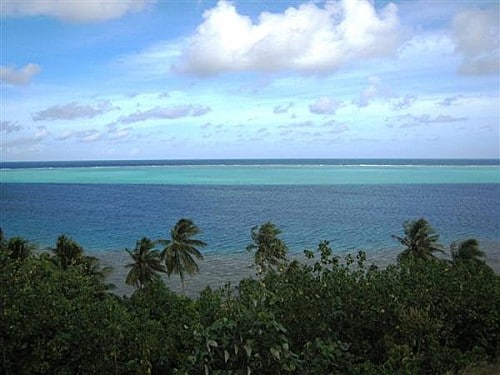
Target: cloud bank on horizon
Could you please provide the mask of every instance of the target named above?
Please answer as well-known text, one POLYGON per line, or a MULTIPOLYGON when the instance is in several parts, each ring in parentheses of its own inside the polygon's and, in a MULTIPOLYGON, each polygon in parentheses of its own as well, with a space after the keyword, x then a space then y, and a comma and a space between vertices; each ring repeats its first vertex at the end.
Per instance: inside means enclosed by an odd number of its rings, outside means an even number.
POLYGON ((500 158, 499 115, 500 64, 499 5, 494 1, 380 1, 354 0, 261 2, 247 1, 217 1, 91 0, 84 2, 52 0, 3 1, 1 30, 4 37, 0 65, 2 104, 0 116, 0 160, 27 160, 237 158, 358 158, 500 158))

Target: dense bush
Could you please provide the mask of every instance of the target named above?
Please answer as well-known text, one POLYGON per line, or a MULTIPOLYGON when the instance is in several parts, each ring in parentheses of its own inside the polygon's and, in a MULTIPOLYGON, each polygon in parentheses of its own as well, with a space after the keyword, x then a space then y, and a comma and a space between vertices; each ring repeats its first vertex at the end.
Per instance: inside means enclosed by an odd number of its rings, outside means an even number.
POLYGON ((335 256, 327 242, 321 242, 316 252, 307 251, 308 262, 287 261, 280 256, 281 267, 268 267, 254 279, 244 279, 236 286, 204 290, 195 300, 175 294, 157 278, 139 288, 129 297, 119 297, 108 292, 95 263, 90 273, 87 261, 75 261, 62 268, 56 256, 47 254, 29 255, 29 246, 16 238, 11 244, 2 238, 0 244, 0 374, 73 374, 77 373, 118 374, 335 374, 454 373, 479 363, 498 363, 500 344, 500 278, 483 262, 461 255, 451 262, 432 257, 405 256, 384 269, 366 265, 364 253, 342 259, 335 256))

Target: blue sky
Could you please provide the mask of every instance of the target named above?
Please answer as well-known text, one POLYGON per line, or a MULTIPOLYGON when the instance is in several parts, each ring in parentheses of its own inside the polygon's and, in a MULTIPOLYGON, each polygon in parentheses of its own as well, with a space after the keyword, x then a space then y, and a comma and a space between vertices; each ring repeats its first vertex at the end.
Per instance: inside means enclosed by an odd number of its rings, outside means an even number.
POLYGON ((499 158, 499 149, 499 7, 497 1, 369 1, 355 0, 306 2, 277 0, 227 1, 81 0, 1 1, 1 64, 0 160, 171 159, 224 158, 499 158))

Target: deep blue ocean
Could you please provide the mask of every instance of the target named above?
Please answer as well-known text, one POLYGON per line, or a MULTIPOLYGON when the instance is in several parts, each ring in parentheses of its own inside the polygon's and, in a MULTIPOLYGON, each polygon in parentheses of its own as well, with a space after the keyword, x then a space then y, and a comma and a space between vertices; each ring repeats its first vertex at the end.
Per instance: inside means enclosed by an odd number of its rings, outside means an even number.
POLYGON ((53 245, 59 233, 70 235, 88 251, 109 257, 113 254, 124 254, 123 249, 134 247, 135 241, 144 236, 155 239, 168 237, 170 229, 179 218, 192 218, 203 231, 201 238, 210 245, 204 250, 215 262, 235 254, 242 254, 250 241, 250 229, 270 220, 282 230, 282 237, 289 246, 292 253, 299 254, 302 250, 315 248, 321 240, 329 240, 334 249, 343 252, 364 249, 375 258, 378 253, 396 252, 400 248, 391 235, 401 234, 404 221, 425 217, 440 234, 443 244, 472 237, 479 239, 487 249, 498 250, 500 242, 500 189, 498 160, 395 160, 312 160, 226 161, 150 161, 102 162, 0 163, 0 224, 7 237, 21 235, 36 243, 42 248, 53 245), (270 179, 258 173, 272 173, 277 182, 272 184, 246 183, 228 183, 227 176, 235 166, 252 167, 234 172, 270 179), (421 172, 422 179, 442 176, 443 182, 433 183, 402 178, 403 183, 390 183, 399 172, 402 176, 421 172), (219 184, 216 178, 204 183, 188 183, 198 172, 220 177, 224 183, 219 184), (321 174, 335 174, 336 178, 349 178, 353 183, 331 184, 319 179, 321 174), (175 183, 149 183, 148 178, 164 174, 175 175, 175 183), (124 171, 141 173, 142 180, 133 179, 132 183, 123 183, 124 171), (64 183, 39 183, 48 175, 64 183), (290 174, 305 180, 283 183, 290 174), (384 183, 376 184, 372 176, 379 176, 384 183), (482 174, 480 183, 475 182, 478 171, 482 174), (92 183, 95 173, 99 173, 98 183, 92 183), (179 168, 162 171, 162 166, 179 168), (314 179, 307 179, 308 173, 314 173, 314 179), (315 169, 325 165, 332 168, 315 169), (344 170, 338 166, 350 166, 344 170))

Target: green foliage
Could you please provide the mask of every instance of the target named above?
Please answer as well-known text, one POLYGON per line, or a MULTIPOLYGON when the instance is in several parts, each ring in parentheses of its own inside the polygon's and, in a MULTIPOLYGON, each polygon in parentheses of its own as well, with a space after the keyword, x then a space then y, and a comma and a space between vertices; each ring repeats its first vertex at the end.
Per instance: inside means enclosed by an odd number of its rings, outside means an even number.
POLYGON ((2 303, 0 322, 1 372, 14 374, 33 373, 112 373, 120 368, 120 364, 115 360, 117 348, 121 345, 120 338, 124 336, 128 317, 126 311, 115 297, 103 295, 95 281, 78 267, 62 270, 57 268, 48 258, 29 258, 19 266, 9 261, 3 262, 0 275, 0 299, 2 303))
POLYGON ((403 252, 400 254, 399 259, 413 257, 421 259, 434 259, 434 252, 443 252, 443 248, 441 244, 439 244, 439 236, 428 222, 424 218, 419 218, 421 219, 409 221, 404 224, 404 237, 393 235, 393 238, 397 239, 405 248, 403 252))
POLYGON ((479 242, 475 239, 468 239, 464 241, 458 241, 451 244, 450 251, 454 265, 458 267, 462 266, 467 272, 493 272, 489 266, 486 263, 484 259, 484 252, 480 249, 479 242))
MULTIPOLYGON (((450 374, 464 370, 497 368, 500 349, 500 278, 480 259, 482 253, 476 240, 469 240, 454 244, 451 249, 453 262, 434 258, 432 249, 437 242, 437 237, 426 224, 405 225, 408 246, 398 262, 382 269, 366 264, 366 254, 362 252, 342 258, 335 253, 327 241, 321 242, 316 251, 306 251, 307 262, 294 261, 286 263, 282 252, 275 264, 271 257, 262 256, 265 272, 257 279, 243 279, 235 288, 229 285, 215 290, 207 288, 195 300, 175 294, 157 276, 159 271, 141 272, 152 265, 163 268, 153 242, 145 238, 137 242, 130 268, 137 267, 136 282, 139 287, 130 297, 119 297, 106 293, 105 272, 94 259, 79 252, 62 251, 52 258, 46 254, 12 257, 7 245, 10 240, 0 237, 0 374, 54 373, 139 374, 450 374)), ((271 224, 263 239, 276 238, 279 231, 271 224)), ((193 231, 177 229, 182 233, 191 233, 187 237, 192 241, 193 231)), ((255 229, 255 246, 262 239, 255 229)))
POLYGON ((257 267, 257 273, 261 274, 265 272, 269 269, 279 270, 283 268, 287 261, 286 254, 287 256, 288 249, 284 241, 278 238, 278 236, 282 231, 269 221, 259 226, 253 227, 251 231, 251 236, 253 243, 247 246, 247 251, 251 252, 255 252, 255 264, 257 267))
POLYGON ((205 291, 198 301, 200 312, 210 303, 210 314, 203 319, 203 323, 195 333, 196 345, 194 354, 191 358, 191 366, 187 369, 188 373, 243 374, 277 374, 294 372, 298 365, 298 356, 291 351, 286 329, 266 306, 266 299, 272 298, 262 284, 249 280, 240 284, 239 293, 234 296, 227 292, 213 294, 209 291, 205 291), (217 305, 212 304, 215 300, 217 305))
POLYGON ((160 257, 160 253, 156 250, 154 250, 155 245, 153 241, 145 237, 136 242, 136 245, 133 251, 126 249, 125 251, 129 254, 133 261, 133 262, 126 265, 125 267, 130 269, 125 281, 127 285, 131 285, 137 288, 141 288, 159 278, 159 273, 164 272, 164 268, 161 264, 160 257))
POLYGON ((54 260, 56 264, 64 270, 71 266, 82 262, 84 250, 78 243, 71 238, 65 235, 60 235, 57 239, 55 248, 50 249, 54 255, 54 260))
POLYGON ((150 366, 151 373, 156 374, 170 373, 175 369, 179 370, 188 362, 188 358, 194 344, 194 332, 198 325, 199 318, 193 301, 185 297, 176 295, 165 286, 161 280, 156 279, 141 289, 136 290, 127 303, 130 313, 138 322, 140 329, 141 345, 143 345, 144 358, 150 366))
POLYGON ((171 238, 168 240, 159 240, 158 242, 164 246, 161 256, 165 263, 166 271, 169 276, 174 273, 179 275, 184 290, 184 282, 185 274, 192 275, 196 274, 199 270, 198 266, 194 258, 203 260, 203 257, 198 248, 206 246, 206 243, 198 239, 193 238, 201 232, 198 226, 190 219, 180 219, 171 230, 171 238))
POLYGON ((5 248, 7 252, 8 256, 14 259, 24 260, 30 256, 36 247, 27 240, 21 237, 13 237, 8 240, 5 245, 5 248))

